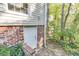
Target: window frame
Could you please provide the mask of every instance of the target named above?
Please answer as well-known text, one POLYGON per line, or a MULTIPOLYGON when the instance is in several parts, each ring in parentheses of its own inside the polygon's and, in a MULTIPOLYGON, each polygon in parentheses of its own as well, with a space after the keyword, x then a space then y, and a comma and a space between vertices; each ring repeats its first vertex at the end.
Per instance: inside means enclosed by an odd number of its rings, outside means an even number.
POLYGON ((8 7, 8 3, 4 4, 6 5, 6 12, 13 14, 22 16, 26 16, 29 15, 29 12, 30 8, 28 3, 27 13, 22 13, 15 11, 9 10, 8 7))

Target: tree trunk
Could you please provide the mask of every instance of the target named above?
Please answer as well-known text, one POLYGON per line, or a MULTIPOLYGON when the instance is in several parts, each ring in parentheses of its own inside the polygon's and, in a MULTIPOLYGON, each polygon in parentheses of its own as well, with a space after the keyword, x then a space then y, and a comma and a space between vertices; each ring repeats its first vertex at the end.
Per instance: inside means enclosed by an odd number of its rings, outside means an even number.
MULTIPOLYGON (((64 6, 65 4, 63 2, 62 6, 62 10, 61 21, 61 32, 65 31, 64 30, 64 6)), ((63 40, 64 38, 63 33, 60 37, 60 40, 63 40)))
MULTIPOLYGON (((66 22, 69 15, 70 10, 71 6, 71 2, 69 5, 68 10, 66 16, 64 14, 64 6, 65 4, 63 2, 62 6, 62 10, 61 23, 61 32, 63 32, 65 28, 66 22), (64 18, 64 16, 65 16, 65 17, 64 18)), ((64 38, 63 33, 60 38, 61 39, 63 40, 64 38)))
POLYGON ((65 27, 67 19, 68 18, 71 6, 71 4, 70 2, 67 13, 65 17, 64 23, 64 27, 65 27))

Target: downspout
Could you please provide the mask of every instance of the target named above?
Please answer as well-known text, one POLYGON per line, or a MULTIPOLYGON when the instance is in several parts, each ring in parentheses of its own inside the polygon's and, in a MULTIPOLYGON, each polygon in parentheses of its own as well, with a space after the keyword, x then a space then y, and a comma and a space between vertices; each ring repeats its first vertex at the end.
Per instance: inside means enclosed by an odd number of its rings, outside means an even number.
POLYGON ((44 13, 45 13, 44 19, 45 17, 44 29, 44 48, 47 48, 46 43, 46 41, 47 37, 46 39, 47 34, 46 36, 47 32, 48 23, 49 11, 49 4, 47 3, 46 2, 44 6, 45 8, 44 7, 45 11, 44 13))

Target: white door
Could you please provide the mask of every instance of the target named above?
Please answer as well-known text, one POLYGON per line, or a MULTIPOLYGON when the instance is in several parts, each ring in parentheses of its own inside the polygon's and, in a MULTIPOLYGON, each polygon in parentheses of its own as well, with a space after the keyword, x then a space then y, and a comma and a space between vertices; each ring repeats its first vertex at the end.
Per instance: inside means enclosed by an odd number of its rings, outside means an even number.
POLYGON ((24 43, 27 43, 27 45, 34 49, 35 48, 37 47, 37 28, 35 27, 24 27, 24 43))

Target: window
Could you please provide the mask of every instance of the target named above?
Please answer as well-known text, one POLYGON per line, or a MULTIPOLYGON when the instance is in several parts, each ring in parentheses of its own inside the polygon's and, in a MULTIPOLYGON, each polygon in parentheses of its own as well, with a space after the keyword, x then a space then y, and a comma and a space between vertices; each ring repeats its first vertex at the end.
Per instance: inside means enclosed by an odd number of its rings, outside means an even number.
POLYGON ((28 13, 28 4, 26 3, 8 3, 8 9, 12 11, 23 13, 26 13, 24 14, 28 13))

